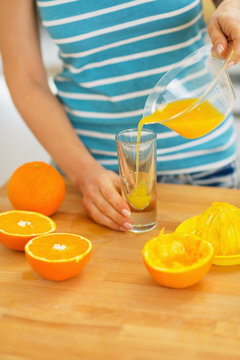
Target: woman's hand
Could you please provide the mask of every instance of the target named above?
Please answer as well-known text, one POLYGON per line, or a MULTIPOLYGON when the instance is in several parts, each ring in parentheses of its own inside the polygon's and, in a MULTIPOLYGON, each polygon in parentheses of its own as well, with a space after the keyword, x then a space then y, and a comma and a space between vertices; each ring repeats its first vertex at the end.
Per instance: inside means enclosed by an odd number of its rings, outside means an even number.
POLYGON ((84 178, 79 182, 77 186, 83 195, 83 205, 89 217, 98 223, 106 226, 112 229, 120 231, 126 231, 132 229, 132 222, 129 217, 130 215, 130 211, 129 207, 120 195, 120 177, 114 172, 106 170, 100 165, 96 163, 96 165, 88 170, 84 171, 84 178))
POLYGON ((208 26, 208 32, 213 44, 213 48, 217 54, 225 58, 225 59, 229 56, 233 47, 234 53, 228 65, 229 68, 240 61, 240 0, 223 0, 214 12, 210 19, 208 26))

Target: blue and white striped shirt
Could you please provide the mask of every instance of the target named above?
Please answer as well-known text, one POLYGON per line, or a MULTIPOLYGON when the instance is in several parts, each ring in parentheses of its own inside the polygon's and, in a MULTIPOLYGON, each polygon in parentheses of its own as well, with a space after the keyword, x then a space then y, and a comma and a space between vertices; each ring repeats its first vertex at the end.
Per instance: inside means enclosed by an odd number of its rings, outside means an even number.
MULTIPOLYGON (((142 0, 89 1, 73 0, 38 0, 37 4, 43 24, 58 47, 60 57, 63 62, 63 69, 55 78, 57 94, 76 132, 89 151, 99 163, 108 168, 116 171, 118 167, 115 136, 119 131, 129 128, 136 128, 142 116, 145 103, 149 93, 162 76, 183 58, 205 44, 206 26, 203 19, 201 0, 170 0, 166 1, 142 0)), ((172 174, 196 172, 223 166, 235 160, 236 145, 232 119, 230 115, 225 121, 209 134, 199 139, 187 140, 160 124, 149 125, 157 134, 157 174, 172 174)))

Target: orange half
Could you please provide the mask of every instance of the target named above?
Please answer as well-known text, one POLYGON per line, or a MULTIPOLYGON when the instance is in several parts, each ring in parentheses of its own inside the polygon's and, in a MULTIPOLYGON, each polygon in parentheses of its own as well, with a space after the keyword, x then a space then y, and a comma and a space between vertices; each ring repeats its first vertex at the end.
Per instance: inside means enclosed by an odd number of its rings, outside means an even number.
POLYGON ((191 286, 197 283, 206 275, 210 268, 213 260, 214 252, 213 246, 208 242, 202 240, 194 235, 187 236, 174 233, 164 234, 162 230, 158 236, 150 240, 144 245, 143 252, 143 258, 145 266, 152 277, 158 284, 168 287, 175 288, 183 288, 191 286))
POLYGON ((56 225, 54 221, 50 218, 42 214, 36 212, 16 210, 9 211, 0 213, 0 242, 4 245, 11 249, 24 251, 24 248, 27 242, 34 237, 38 236, 42 234, 48 234, 54 232, 56 229, 56 225))
POLYGON ((89 260, 92 250, 92 245, 91 241, 79 235, 67 233, 55 233, 53 234, 44 235, 36 237, 29 241, 25 247, 25 253, 28 261, 32 268, 40 275, 48 280, 61 281, 75 276, 81 272, 89 260))

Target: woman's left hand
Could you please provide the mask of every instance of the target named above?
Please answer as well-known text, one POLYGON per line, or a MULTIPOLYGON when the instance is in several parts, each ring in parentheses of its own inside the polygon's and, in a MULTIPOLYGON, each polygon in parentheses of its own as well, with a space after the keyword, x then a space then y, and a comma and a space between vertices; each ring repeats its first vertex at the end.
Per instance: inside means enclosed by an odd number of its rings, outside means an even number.
POLYGON ((240 61, 240 0, 223 0, 221 4, 217 8, 212 15, 209 22, 208 27, 208 32, 212 42, 214 51, 219 55, 226 59, 229 55, 233 47, 234 52, 228 65, 229 68, 240 61))

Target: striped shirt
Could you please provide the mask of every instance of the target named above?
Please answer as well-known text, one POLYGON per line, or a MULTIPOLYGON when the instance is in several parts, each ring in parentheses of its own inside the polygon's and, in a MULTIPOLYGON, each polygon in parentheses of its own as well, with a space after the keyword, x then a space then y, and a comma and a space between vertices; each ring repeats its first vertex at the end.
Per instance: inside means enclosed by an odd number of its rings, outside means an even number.
MULTIPOLYGON (((108 169, 117 171, 118 167, 115 136, 119 131, 130 128, 136 128, 143 114, 144 106, 149 93, 163 75, 182 59, 205 44, 206 26, 203 19, 201 0, 130 0, 101 1, 61 0, 38 0, 37 4, 42 22, 55 43, 59 48, 59 55, 63 63, 63 69, 54 79, 57 90, 57 95, 65 110, 76 132, 89 151, 99 163, 108 169)), ((189 140, 184 138, 160 124, 145 126, 157 132, 157 174, 168 174, 191 173, 224 166, 235 160, 236 146, 232 117, 228 116, 215 130, 199 139, 189 140)))

